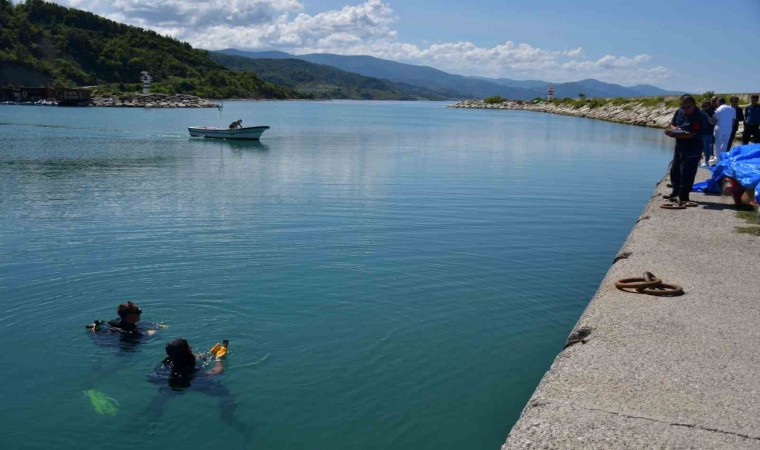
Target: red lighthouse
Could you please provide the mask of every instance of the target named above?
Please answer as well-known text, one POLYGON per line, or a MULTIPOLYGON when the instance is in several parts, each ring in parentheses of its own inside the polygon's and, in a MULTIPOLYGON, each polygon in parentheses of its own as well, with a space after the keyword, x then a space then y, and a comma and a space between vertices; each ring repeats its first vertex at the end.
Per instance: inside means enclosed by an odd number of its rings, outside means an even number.
POLYGON ((554 99, 554 91, 553 84, 550 84, 548 91, 547 100, 550 101, 554 99))

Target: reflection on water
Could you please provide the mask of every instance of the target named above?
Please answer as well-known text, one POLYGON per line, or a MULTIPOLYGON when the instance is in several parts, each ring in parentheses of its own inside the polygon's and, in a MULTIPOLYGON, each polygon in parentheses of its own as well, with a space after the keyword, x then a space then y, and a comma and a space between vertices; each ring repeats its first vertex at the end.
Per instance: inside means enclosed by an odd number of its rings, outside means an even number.
POLYGON ((433 102, 225 102, 224 118, 216 111, 0 107, 0 338, 7 348, 24 350, 3 355, 5 393, 0 411, 6 448, 23 448, 32 434, 39 448, 69 448, 103 444, 124 448, 146 442, 165 447, 206 448, 211 440, 223 449, 247 444, 221 420, 214 399, 190 392, 162 405, 161 415, 133 433, 124 433, 156 397, 156 388, 144 379, 164 353, 165 341, 181 336, 203 348, 225 338, 234 342, 221 382, 235 394, 235 417, 255 431, 250 448, 362 448, 497 448, 593 293, 665 168, 671 149, 659 131, 580 119, 516 111, 453 110, 433 102), (83 324, 112 315, 116 305, 128 299, 140 302, 146 320, 169 322, 158 338, 139 346, 113 370, 96 370, 114 357, 88 339, 83 324), (237 118, 272 126, 259 142, 188 138, 187 126, 237 118), (97 415, 82 392, 97 392, 120 403, 117 415, 97 415))
POLYGON ((222 139, 200 138, 189 138, 187 142, 191 145, 217 146, 221 148, 224 147, 235 149, 246 150, 267 151, 269 150, 269 146, 259 140, 222 139))

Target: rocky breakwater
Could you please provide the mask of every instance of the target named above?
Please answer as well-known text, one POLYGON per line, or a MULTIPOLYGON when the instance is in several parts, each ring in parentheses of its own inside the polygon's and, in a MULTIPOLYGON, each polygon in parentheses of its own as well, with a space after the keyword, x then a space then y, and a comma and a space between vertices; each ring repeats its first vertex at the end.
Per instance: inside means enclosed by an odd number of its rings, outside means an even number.
POLYGON ((673 116, 675 108, 664 105, 652 106, 639 104, 634 101, 618 105, 611 103, 599 106, 586 105, 579 107, 572 105, 566 105, 556 102, 541 102, 535 103, 519 101, 507 101, 500 103, 487 103, 482 100, 466 100, 450 106, 454 108, 477 109, 524 110, 596 119, 619 123, 631 124, 641 126, 663 128, 667 127, 673 116))
POLYGON ((91 100, 90 106, 109 107, 131 107, 154 108, 210 108, 219 106, 213 102, 196 96, 184 94, 124 94, 116 96, 94 96, 91 100))

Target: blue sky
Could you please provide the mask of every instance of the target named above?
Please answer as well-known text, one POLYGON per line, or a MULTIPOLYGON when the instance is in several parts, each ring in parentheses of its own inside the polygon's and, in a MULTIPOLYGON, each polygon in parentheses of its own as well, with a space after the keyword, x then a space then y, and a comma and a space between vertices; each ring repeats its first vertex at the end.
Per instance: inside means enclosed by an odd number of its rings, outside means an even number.
POLYGON ((746 92, 760 90, 760 0, 722 0, 718 1, 652 0, 543 0, 521 1, 472 0, 468 2, 448 0, 124 0, 58 0, 62 4, 88 10, 127 23, 152 29, 209 50, 231 47, 255 50, 277 49, 293 53, 326 52, 345 54, 363 54, 436 67, 453 73, 521 79, 539 79, 558 82, 590 78, 627 85, 646 83, 673 89, 701 92, 706 90, 746 92))

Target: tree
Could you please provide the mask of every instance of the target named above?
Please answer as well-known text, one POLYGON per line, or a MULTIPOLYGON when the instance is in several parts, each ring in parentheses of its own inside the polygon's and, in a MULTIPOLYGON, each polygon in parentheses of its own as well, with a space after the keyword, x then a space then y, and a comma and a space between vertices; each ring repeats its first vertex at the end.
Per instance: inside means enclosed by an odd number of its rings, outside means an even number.
POLYGON ((579 93, 578 96, 581 99, 585 99, 586 97, 585 93, 579 93))

